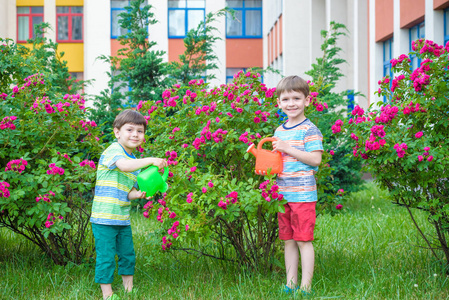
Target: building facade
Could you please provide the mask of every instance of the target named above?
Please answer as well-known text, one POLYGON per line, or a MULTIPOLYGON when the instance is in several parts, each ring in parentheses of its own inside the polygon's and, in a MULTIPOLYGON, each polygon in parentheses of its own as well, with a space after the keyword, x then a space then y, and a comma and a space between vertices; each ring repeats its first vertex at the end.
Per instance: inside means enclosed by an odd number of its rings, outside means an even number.
MULTIPOLYGON (((320 47, 322 43, 321 31, 329 28, 330 20, 344 24, 348 30, 348 35, 339 39, 338 46, 342 48, 341 56, 348 62, 340 66, 344 75, 338 84, 337 90, 356 90, 367 97, 356 97, 355 102, 365 107, 380 99, 373 94, 377 89, 377 81, 385 75, 391 75, 390 59, 410 51, 412 41, 422 37, 442 44, 449 40, 448 10, 449 0, 147 0, 153 6, 152 11, 158 22, 148 28, 149 38, 157 43, 154 49, 165 51, 164 61, 175 61, 184 50, 183 39, 189 29, 196 27, 209 12, 215 12, 225 7, 235 10, 235 20, 229 16, 220 18, 214 24, 220 37, 215 46, 219 69, 214 71, 216 78, 211 84, 216 85, 232 80, 232 76, 239 70, 254 67, 278 69, 283 76, 295 74, 303 75, 322 54, 320 47)), ((109 66, 97 58, 101 55, 115 55, 120 47, 117 37, 123 33, 118 24, 120 14, 128 4, 130 0, 1 0, 0 5, 0 37, 13 39, 20 44, 33 36, 33 25, 47 21, 53 29, 47 33, 48 38, 58 42, 60 51, 64 51, 69 70, 75 77, 87 80, 94 79, 95 83, 84 91, 93 96, 107 87, 109 66)), ((282 75, 267 72, 262 80, 269 86, 275 86, 282 75)), ((417 66, 420 62, 412 57, 412 66, 417 66)))
MULTIPOLYGON (((92 95, 98 94, 107 87, 108 79, 106 73, 110 67, 97 58, 102 55, 115 55, 121 46, 116 38, 123 33, 119 25, 119 14, 125 10, 125 6, 129 5, 130 0, 3 0, 0 4, 0 37, 13 39, 18 43, 25 44, 27 39, 33 37, 33 25, 46 21, 54 29, 47 33, 48 38, 58 42, 60 51, 65 53, 64 59, 68 61, 68 67, 73 76, 84 80, 95 79, 94 85, 86 87, 85 93, 92 95)), ((238 70, 254 67, 263 68, 262 4, 262 0, 149 0, 157 23, 148 27, 149 38, 157 43, 154 49, 165 51, 164 61, 175 61, 184 51, 183 39, 188 31, 205 19, 206 14, 220 10, 227 6, 234 9, 236 20, 229 16, 220 18, 213 24, 218 30, 221 39, 215 43, 215 53, 218 57, 218 70, 214 71, 216 78, 211 84, 217 85, 230 80, 238 70)))
MULTIPOLYGON (((449 1, 445 0, 369 0, 369 53, 369 92, 372 99, 387 101, 387 99, 380 99, 371 94, 378 89, 377 81, 384 76, 388 75, 392 76, 390 60, 402 54, 408 54, 411 50, 411 45, 412 41, 422 38, 431 40, 441 45, 446 44, 449 40, 448 12, 449 1)), ((415 57, 411 57, 413 69, 419 66, 420 61, 415 57)))
MULTIPOLYGON (((340 56, 348 63, 339 65, 344 76, 340 79, 336 91, 349 90, 355 90, 367 95, 368 85, 368 61, 367 57, 368 45, 367 1, 351 0, 273 0, 264 2, 264 67, 270 67, 280 70, 282 75, 303 75, 307 71, 311 69, 311 65, 316 62, 317 58, 322 56, 321 45, 323 40, 320 34, 322 30, 328 30, 330 22, 334 21, 345 25, 348 30, 348 37, 341 37, 338 42, 338 46, 342 49, 340 56)), ((266 83, 270 86, 275 86, 281 75, 272 74, 266 76, 266 83)), ((359 97, 355 101, 365 107, 368 103, 367 98, 359 97)))

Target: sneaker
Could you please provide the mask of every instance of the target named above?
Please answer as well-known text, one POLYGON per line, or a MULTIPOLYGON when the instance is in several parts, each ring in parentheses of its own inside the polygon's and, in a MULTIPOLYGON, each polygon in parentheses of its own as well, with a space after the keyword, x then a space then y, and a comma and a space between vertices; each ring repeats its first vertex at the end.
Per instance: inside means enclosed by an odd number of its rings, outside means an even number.
POLYGON ((300 290, 302 296, 311 296, 313 294, 313 290, 311 290, 308 292, 309 291, 300 290))
POLYGON ((293 289, 289 287, 286 284, 283 289, 283 292, 286 294, 294 294, 298 289, 299 291, 299 287, 297 287, 293 289))
POLYGON ((120 300, 120 298, 117 294, 113 294, 106 299, 107 300, 120 300))

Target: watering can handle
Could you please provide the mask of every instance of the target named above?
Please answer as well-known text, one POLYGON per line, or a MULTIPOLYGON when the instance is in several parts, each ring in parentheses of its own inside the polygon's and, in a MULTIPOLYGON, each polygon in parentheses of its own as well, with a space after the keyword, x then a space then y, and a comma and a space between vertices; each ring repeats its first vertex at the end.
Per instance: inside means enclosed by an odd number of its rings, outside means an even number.
POLYGON ((265 142, 270 141, 272 142, 277 140, 276 138, 272 137, 268 137, 264 138, 258 143, 257 150, 262 150, 262 146, 265 142))
POLYGON ((169 173, 168 167, 164 167, 164 172, 162 176, 163 180, 166 181, 167 181, 169 173))

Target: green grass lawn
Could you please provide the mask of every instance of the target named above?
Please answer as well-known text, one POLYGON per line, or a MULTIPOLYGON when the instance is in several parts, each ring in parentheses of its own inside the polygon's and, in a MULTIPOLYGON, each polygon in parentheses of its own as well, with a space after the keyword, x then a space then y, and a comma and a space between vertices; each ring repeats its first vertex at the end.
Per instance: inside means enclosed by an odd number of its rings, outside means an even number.
MULTIPOLYGON (((449 299, 449 279, 442 268, 442 261, 437 261, 428 250, 418 247, 419 239, 406 210, 391 204, 385 193, 369 183, 367 190, 354 194, 344 206, 343 214, 333 216, 320 216, 317 220, 314 243, 316 256, 313 286, 314 294, 307 299, 449 299)), ((285 280, 284 269, 277 267, 269 275, 242 270, 228 263, 222 263, 206 258, 197 258, 181 254, 173 255, 159 252, 147 242, 152 223, 138 214, 133 214, 132 219, 137 262, 135 281, 138 292, 134 299, 304 299, 301 295, 286 296, 280 292, 285 280)), ((56 266, 29 242, 5 229, 0 229, 0 299, 101 299, 100 286, 94 283, 94 264, 56 266)), ((124 294, 118 275, 113 284, 115 291, 124 299, 133 299, 124 294)), ((426 224, 425 215, 415 211, 419 224, 426 224)), ((283 263, 283 256, 280 252, 277 258, 283 263)), ((427 225, 426 230, 432 229, 427 225)))

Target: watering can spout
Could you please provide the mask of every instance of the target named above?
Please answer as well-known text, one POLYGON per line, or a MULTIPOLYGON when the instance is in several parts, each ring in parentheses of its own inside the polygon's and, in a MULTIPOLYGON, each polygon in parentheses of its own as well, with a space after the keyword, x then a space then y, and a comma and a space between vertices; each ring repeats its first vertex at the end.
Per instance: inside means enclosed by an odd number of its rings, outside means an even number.
POLYGON ((254 144, 251 144, 246 151, 246 152, 250 153, 256 157, 257 157, 257 149, 256 149, 254 144))

